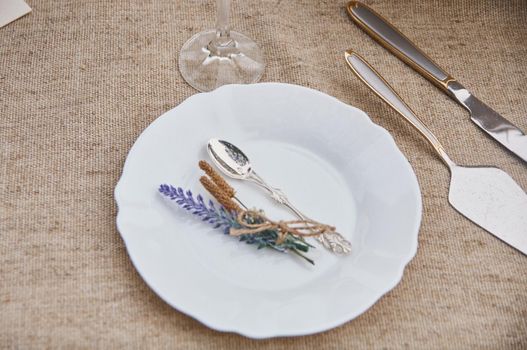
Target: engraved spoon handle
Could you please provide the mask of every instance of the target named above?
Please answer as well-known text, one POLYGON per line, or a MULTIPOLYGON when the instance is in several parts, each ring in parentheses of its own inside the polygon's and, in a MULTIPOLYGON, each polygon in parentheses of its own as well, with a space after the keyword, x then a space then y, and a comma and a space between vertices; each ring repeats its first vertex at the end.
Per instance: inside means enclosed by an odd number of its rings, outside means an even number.
MULTIPOLYGON (((308 217, 295 207, 292 204, 282 190, 269 186, 255 171, 251 171, 247 179, 255 183, 269 192, 271 196, 274 200, 290 209, 294 214, 302 220, 308 219, 308 217)), ((314 237, 327 249, 338 254, 348 254, 351 250, 351 243, 344 238, 339 232, 334 232, 321 235, 314 237)))
POLYGON ((249 179, 268 191, 272 198, 279 203, 284 205, 287 207, 296 215, 302 220, 307 219, 307 216, 294 207, 287 197, 283 191, 277 188, 272 187, 265 182, 256 172, 252 171, 247 179, 249 179))

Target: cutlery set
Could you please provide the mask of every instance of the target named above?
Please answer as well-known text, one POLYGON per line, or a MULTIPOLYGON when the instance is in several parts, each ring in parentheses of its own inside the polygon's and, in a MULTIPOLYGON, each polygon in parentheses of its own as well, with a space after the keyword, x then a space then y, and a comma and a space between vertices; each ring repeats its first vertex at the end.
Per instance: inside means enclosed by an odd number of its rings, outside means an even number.
MULTIPOLYGON (((432 133, 393 89, 366 60, 353 51, 349 50, 344 53, 346 61, 353 73, 387 104, 403 117, 424 136, 447 166, 451 174, 449 201, 454 208, 467 218, 521 252, 527 255, 527 194, 507 173, 495 167, 468 167, 456 165, 448 156, 443 147, 432 133)), ((518 128, 478 99, 428 57, 397 29, 369 7, 357 1, 351 1, 347 7, 348 12, 354 22, 382 45, 441 89, 470 112, 472 121, 493 138, 522 160, 527 162, 527 136, 518 128)))

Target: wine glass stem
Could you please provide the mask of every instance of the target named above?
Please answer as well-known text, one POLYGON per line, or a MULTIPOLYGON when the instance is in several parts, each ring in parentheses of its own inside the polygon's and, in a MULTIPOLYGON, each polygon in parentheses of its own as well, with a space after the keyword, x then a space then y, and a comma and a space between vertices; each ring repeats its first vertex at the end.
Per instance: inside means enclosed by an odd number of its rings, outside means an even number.
POLYGON ((231 0, 217 0, 217 21, 216 25, 217 31, 217 37, 229 40, 230 38, 230 6, 231 0))
POLYGON ((213 56, 224 57, 229 57, 230 55, 238 53, 236 49, 236 43, 230 36, 230 27, 229 23, 230 15, 230 4, 231 0, 217 0, 217 12, 216 35, 214 39, 208 44, 208 49, 213 56))

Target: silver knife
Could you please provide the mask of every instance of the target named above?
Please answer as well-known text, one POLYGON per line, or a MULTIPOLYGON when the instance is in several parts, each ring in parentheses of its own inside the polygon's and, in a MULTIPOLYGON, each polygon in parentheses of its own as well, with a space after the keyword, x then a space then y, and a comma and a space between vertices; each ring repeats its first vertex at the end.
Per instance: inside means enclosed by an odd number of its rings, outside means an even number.
POLYGON ((347 6, 347 10, 354 22, 382 45, 437 86, 469 111, 471 115, 471 120, 488 134, 527 163, 527 136, 522 131, 477 98, 456 80, 441 68, 399 31, 380 15, 364 4, 358 1, 350 1, 347 6))

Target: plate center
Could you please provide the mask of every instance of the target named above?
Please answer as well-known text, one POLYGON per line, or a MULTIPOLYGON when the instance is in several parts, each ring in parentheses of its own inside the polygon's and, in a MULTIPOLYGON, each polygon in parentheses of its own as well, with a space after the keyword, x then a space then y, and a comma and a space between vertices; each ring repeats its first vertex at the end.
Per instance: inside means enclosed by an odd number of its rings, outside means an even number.
MULTIPOLYGON (((307 216, 320 222, 336 226, 338 231, 353 243, 353 232, 356 216, 355 204, 345 178, 334 168, 324 160, 324 149, 317 154, 303 148, 279 140, 244 140, 240 144, 251 160, 254 170, 270 185, 281 189, 295 206, 307 216)), ((296 288, 317 278, 324 274, 346 257, 337 256, 328 251, 312 238, 308 241, 317 247, 305 254, 316 261, 314 267, 298 256, 277 252, 266 248, 258 250, 253 246, 238 242, 236 238, 224 235, 219 231, 211 230, 198 234, 184 236, 191 247, 196 259, 217 277, 241 287, 259 290, 280 290, 296 288)), ((237 191, 237 196, 247 207, 262 209, 272 221, 297 219, 288 209, 272 200, 264 190, 249 182, 237 180, 228 180, 237 191)))

